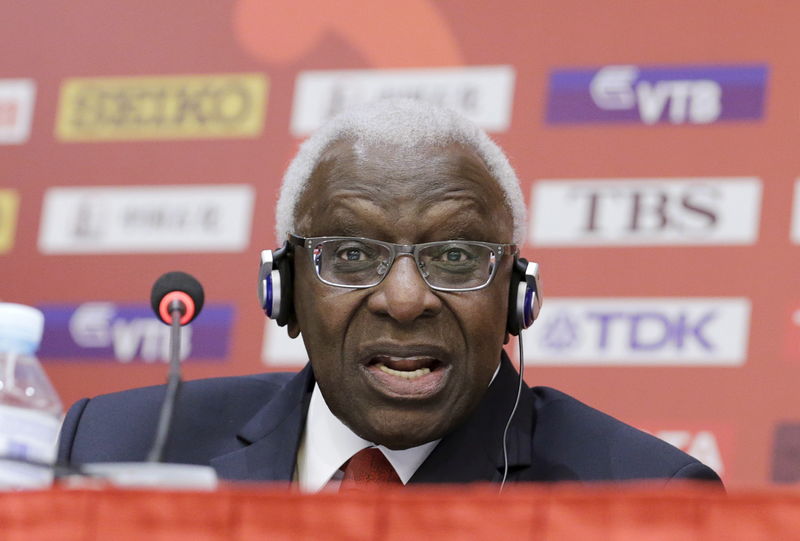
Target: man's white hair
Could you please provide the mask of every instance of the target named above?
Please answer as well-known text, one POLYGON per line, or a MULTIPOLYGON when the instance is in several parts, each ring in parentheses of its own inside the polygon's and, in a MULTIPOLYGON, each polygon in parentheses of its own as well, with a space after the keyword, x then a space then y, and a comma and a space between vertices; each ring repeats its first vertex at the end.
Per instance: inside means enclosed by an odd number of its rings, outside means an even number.
POLYGON ((488 170, 504 192, 506 205, 511 211, 513 223, 513 242, 519 245, 523 243, 525 235, 525 205, 518 178, 504 153, 489 137, 486 133, 469 120, 452 110, 441 108, 425 102, 409 99, 385 99, 348 110, 335 117, 325 124, 303 143, 284 175, 276 210, 276 231, 278 244, 283 244, 289 232, 295 232, 295 208, 312 174, 326 150, 335 143, 344 140, 367 145, 377 144, 409 149, 440 147, 456 143, 475 151, 485 164, 488 170))

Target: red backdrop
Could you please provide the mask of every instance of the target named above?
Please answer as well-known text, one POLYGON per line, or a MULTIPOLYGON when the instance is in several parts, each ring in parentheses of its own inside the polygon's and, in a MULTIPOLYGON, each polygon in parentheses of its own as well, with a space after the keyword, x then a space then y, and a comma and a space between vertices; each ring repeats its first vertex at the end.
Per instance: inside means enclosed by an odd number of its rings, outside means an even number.
POLYGON ((509 1, 498 3, 418 0, 402 2, 241 1, 87 2, 13 3, 0 18, 0 299, 42 307, 48 317, 41 358, 66 404, 82 396, 164 381, 163 334, 145 316, 150 284, 163 270, 184 269, 204 282, 209 309, 194 326, 185 375, 194 378, 298 367, 303 351, 284 344, 283 330, 266 330, 254 296, 259 250, 274 247, 274 203, 282 172, 308 129, 344 105, 384 95, 412 95, 457 107, 481 123, 506 151, 522 180, 528 209, 555 209, 553 217, 534 222, 522 254, 541 263, 546 296, 542 319, 528 336, 528 384, 556 386, 620 418, 664 437, 719 469, 731 487, 800 480, 800 408, 794 386, 800 371, 800 203, 794 203, 800 158, 795 150, 800 122, 800 61, 793 48, 800 6, 787 2, 537 2, 509 1))

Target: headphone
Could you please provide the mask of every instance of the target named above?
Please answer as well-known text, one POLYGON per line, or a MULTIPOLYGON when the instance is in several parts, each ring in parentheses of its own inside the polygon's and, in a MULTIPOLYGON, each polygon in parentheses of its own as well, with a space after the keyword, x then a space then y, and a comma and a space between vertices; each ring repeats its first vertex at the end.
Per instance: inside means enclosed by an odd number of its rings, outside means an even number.
MULTIPOLYGON (((268 317, 275 320, 279 326, 287 325, 292 309, 292 281, 293 273, 292 268, 293 250, 287 240, 278 250, 265 250, 261 251, 258 281, 258 295, 260 306, 268 317)), ((528 261, 522 258, 515 257, 510 281, 507 324, 507 332, 515 336, 532 325, 539 314, 542 302, 538 263, 528 261)))
POLYGON ((285 326, 288 322, 291 313, 292 299, 292 278, 293 274, 291 266, 293 257, 293 252, 287 240, 278 250, 262 250, 260 258, 258 285, 258 292, 259 304, 269 318, 276 320, 278 326, 285 326))

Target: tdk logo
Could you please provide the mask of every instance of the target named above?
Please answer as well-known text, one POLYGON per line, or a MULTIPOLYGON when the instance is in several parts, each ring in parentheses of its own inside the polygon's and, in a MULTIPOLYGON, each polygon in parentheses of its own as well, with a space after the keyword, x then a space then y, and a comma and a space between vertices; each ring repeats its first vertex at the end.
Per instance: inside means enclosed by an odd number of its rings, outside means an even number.
MULTIPOLYGON (((169 357, 169 340, 170 328, 155 318, 150 306, 139 304, 118 304, 107 302, 88 302, 80 305, 45 305, 39 307, 45 315, 46 326, 39 354, 43 358, 82 360, 115 359, 123 364, 134 361, 155 362, 166 362, 169 357)), ((222 360, 227 356, 231 329, 233 321, 233 307, 226 305, 206 305, 196 320, 183 329, 181 349, 183 359, 222 360)))
POLYGON ((535 364, 556 365, 739 365, 744 363, 747 351, 750 305, 749 300, 738 298, 696 298, 690 299, 668 298, 639 298, 635 299, 548 299, 547 307, 532 328, 524 334, 526 357, 535 364))
POLYGON ((670 67, 639 67, 631 65, 613 65, 597 69, 557 70, 551 73, 547 110, 547 122, 553 124, 567 124, 597 122, 631 122, 651 125, 657 123, 680 124, 704 124, 728 120, 757 120, 763 116, 767 69, 765 65, 670 67))

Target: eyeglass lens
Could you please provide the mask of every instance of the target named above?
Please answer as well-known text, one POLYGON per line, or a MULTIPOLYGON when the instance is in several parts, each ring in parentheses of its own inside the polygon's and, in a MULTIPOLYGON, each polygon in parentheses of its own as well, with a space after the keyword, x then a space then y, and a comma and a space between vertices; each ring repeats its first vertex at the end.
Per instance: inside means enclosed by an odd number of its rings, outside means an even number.
MULTIPOLYGON (((375 285, 380 282, 388 271, 392 262, 392 251, 389 246, 361 239, 334 239, 322 241, 314 246, 312 253, 315 269, 321 279, 326 282, 337 285, 362 287, 375 285)), ((466 289, 480 287, 486 284, 492 276, 496 259, 495 251, 487 246, 467 242, 448 241, 429 244, 417 250, 416 261, 422 276, 430 286, 451 289, 466 289)))

